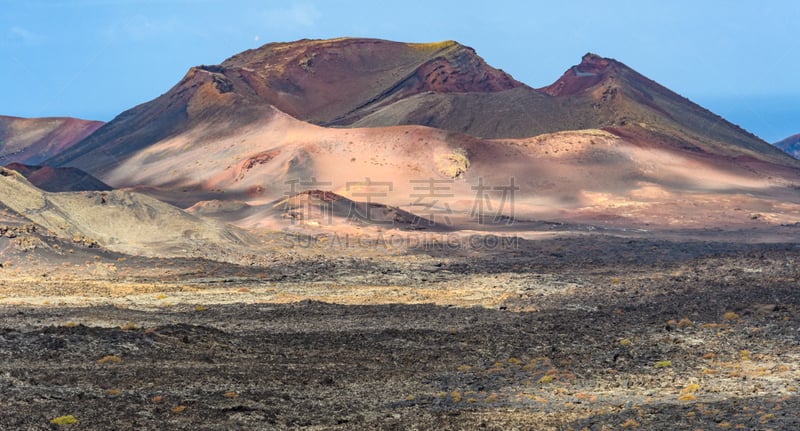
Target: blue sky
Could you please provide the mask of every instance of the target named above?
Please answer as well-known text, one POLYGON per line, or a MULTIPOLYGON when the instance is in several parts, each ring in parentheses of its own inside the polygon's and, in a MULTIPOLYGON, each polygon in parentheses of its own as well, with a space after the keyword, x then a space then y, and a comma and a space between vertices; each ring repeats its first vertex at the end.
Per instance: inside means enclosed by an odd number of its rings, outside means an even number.
POLYGON ((536 88, 551 83, 588 51, 615 58, 651 78, 772 142, 800 131, 800 34, 800 1, 620 1, 406 1, 395 4, 371 1, 66 0, 0 0, 0 81, 3 87, 0 114, 23 116, 73 116, 107 121, 125 110, 165 92, 181 78, 189 67, 201 64, 215 64, 240 51, 274 41, 352 36, 419 42, 453 39, 472 47, 491 64, 510 73, 516 78, 536 88))

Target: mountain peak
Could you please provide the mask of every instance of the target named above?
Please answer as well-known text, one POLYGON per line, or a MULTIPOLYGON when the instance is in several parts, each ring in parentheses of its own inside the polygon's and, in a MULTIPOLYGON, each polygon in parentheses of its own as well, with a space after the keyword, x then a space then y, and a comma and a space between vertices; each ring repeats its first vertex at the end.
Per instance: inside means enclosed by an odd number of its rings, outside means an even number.
POLYGON ((580 64, 572 68, 584 73, 602 73, 606 71, 611 67, 617 63, 615 60, 603 57, 590 52, 584 55, 580 64))
POLYGON ((405 43, 377 39, 339 38, 324 40, 304 40, 268 44, 236 55, 226 60, 215 69, 224 74, 233 83, 240 82, 239 88, 299 119, 322 125, 351 123, 379 108, 381 102, 397 100, 426 92, 445 93, 496 92, 524 86, 506 73, 490 66, 471 48, 451 40, 428 43, 405 43))
POLYGON ((619 63, 612 59, 602 57, 596 54, 590 52, 583 56, 580 64, 571 67, 554 83, 539 90, 552 96, 570 96, 581 92, 602 82, 619 63))

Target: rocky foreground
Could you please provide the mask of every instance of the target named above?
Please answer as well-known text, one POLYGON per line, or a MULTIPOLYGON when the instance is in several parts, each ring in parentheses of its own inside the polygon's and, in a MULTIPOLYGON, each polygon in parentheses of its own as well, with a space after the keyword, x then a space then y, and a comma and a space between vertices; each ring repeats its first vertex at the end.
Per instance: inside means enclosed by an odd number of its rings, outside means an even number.
POLYGON ((0 299, 0 429, 67 429, 100 430, 182 429, 186 430, 361 429, 799 429, 800 332, 799 245, 647 240, 591 236, 522 241, 513 249, 488 251, 420 249, 400 255, 315 255, 249 266, 163 259, 117 258, 115 268, 100 265, 109 255, 79 263, 93 269, 93 274, 39 267, 38 275, 21 260, 3 266, 0 299))

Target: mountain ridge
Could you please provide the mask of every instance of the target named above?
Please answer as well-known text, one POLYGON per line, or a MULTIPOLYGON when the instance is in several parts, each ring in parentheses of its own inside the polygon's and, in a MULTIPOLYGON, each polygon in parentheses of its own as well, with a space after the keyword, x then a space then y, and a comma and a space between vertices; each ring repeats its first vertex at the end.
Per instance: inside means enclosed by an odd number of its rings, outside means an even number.
POLYGON ((485 229, 476 219, 476 187, 491 183, 494 191, 516 186, 517 213, 500 204, 492 218, 502 220, 557 220, 573 223, 661 226, 737 226, 755 223, 792 223, 796 221, 800 162, 772 146, 616 60, 589 53, 550 86, 535 90, 485 63, 472 49, 456 43, 409 44, 371 39, 338 39, 271 44, 233 56, 219 65, 194 66, 166 94, 123 113, 77 145, 48 163, 81 168, 112 186, 141 192, 183 208, 192 208, 247 229, 287 229, 283 215, 270 213, 264 205, 307 190, 329 191, 355 202, 387 186, 371 203, 392 207, 429 219, 443 215, 418 204, 420 180, 436 190, 436 182, 448 183, 450 201, 443 208, 454 229, 485 229), (314 124, 345 117, 350 124, 314 124))
POLYGON ((218 65, 193 67, 173 88, 157 98, 125 112, 70 149, 47 161, 49 165, 78 167, 98 176, 119 161, 161 140, 184 133, 196 127, 213 123, 206 139, 211 139, 268 119, 278 111, 312 124, 350 128, 407 125, 422 125, 485 138, 521 138, 567 130, 604 129, 645 145, 669 146, 681 150, 710 153, 732 158, 742 157, 798 167, 799 163, 760 139, 642 75, 622 63, 589 53, 551 85, 537 90, 488 65, 473 49, 452 41, 424 44, 412 44, 374 39, 307 40, 269 44, 234 55, 218 65))

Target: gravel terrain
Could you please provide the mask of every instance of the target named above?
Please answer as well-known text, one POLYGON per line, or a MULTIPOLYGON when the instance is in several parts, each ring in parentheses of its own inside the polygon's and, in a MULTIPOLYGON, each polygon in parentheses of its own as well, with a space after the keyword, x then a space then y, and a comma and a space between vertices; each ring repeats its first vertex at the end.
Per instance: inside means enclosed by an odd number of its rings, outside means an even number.
POLYGON ((348 250, 334 255, 322 247, 236 265, 194 260, 132 258, 86 247, 64 255, 50 255, 47 247, 5 256, 0 297, 0 429, 153 430, 392 429, 687 429, 800 429, 800 293, 797 243, 756 244, 580 235, 519 242, 507 249, 484 250, 433 248, 402 251, 348 250))

